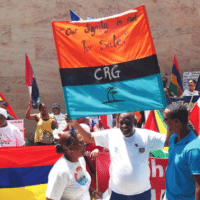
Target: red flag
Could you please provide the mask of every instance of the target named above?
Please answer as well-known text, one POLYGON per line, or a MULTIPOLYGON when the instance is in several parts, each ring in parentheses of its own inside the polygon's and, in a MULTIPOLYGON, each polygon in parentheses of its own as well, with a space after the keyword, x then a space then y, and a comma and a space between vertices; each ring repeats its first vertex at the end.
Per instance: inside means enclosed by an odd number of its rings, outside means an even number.
POLYGON ((151 110, 146 121, 144 128, 147 129, 157 132, 159 132, 156 121, 153 110, 151 110))
POLYGON ((194 106, 190 113, 189 119, 196 131, 197 131, 198 135, 200 135, 200 97, 194 106))
POLYGON ((3 100, 7 102, 8 106, 7 105, 7 110, 8 114, 15 118, 16 119, 18 119, 16 115, 8 102, 1 92, 0 93, 0 100, 3 100))
POLYGON ((25 85, 28 86, 32 86, 33 78, 33 72, 32 71, 30 62, 28 58, 27 54, 25 54, 25 85))

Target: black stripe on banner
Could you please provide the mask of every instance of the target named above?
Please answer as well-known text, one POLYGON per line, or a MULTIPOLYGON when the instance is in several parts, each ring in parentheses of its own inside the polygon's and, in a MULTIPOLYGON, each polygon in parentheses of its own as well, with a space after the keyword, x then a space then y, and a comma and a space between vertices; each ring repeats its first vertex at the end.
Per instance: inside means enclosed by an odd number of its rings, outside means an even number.
POLYGON ((160 73, 160 71, 156 55, 153 55, 148 57, 136 60, 105 66, 94 67, 78 68, 70 68, 60 69, 61 80, 62 82, 62 86, 70 86, 83 85, 98 84, 128 80, 143 77, 160 73))

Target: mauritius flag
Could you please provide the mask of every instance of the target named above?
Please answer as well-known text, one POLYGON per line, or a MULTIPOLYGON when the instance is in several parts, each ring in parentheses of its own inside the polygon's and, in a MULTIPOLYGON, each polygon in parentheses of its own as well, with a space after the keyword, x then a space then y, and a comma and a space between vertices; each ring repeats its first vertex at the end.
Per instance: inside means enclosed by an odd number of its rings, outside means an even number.
POLYGON ((144 5, 132 10, 128 11, 124 13, 110 17, 85 21, 56 21, 52 22, 53 31, 57 54, 61 79, 65 101, 67 112, 70 118, 79 118, 87 116, 106 115, 116 113, 146 110, 160 109, 166 107, 166 100, 162 83, 160 71, 146 12, 144 5))
POLYGON ((6 148, 0 148, 0 200, 42 200, 46 199, 45 193, 46 191, 48 179, 48 175, 51 169, 55 163, 62 155, 56 153, 55 146, 44 146, 38 147, 19 147, 11 148, 4 147, 6 148))
POLYGON ((170 83, 169 90, 175 94, 175 95, 180 96, 181 96, 183 92, 182 79, 181 81, 180 71, 178 65, 177 58, 176 60, 176 55, 174 55, 174 58, 172 71, 170 83))

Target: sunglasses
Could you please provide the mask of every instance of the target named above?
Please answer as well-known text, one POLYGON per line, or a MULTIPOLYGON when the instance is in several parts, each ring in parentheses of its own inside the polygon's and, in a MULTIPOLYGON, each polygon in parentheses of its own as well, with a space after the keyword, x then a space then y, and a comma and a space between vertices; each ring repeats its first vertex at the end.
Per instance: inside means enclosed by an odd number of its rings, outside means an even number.
POLYGON ((169 117, 164 117, 165 122, 166 121, 173 118, 169 117))

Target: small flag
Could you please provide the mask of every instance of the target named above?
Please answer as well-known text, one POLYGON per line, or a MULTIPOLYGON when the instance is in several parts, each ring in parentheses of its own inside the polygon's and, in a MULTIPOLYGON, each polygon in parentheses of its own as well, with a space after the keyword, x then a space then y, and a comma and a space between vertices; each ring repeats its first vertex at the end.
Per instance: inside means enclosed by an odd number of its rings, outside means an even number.
POLYGON ((30 95, 33 103, 33 107, 35 110, 38 106, 39 100, 40 102, 39 90, 36 82, 35 75, 31 66, 28 56, 25 53, 25 85, 28 86, 30 95))
POLYGON ((81 19, 77 14, 70 9, 70 16, 72 21, 80 21, 81 19))
POLYGON ((180 72, 176 58, 176 55, 174 55, 174 58, 172 71, 170 83, 169 90, 175 94, 175 95, 180 96, 182 95, 183 91, 182 81, 181 79, 180 72))
POLYGON ((196 131, 197 131, 198 135, 200 135, 200 97, 194 106, 190 113, 189 119, 196 131))
POLYGON ((18 119, 16 115, 8 102, 1 92, 0 93, 0 100, 2 100, 6 101, 8 105, 7 108, 7 112, 8 114, 16 119, 18 119))

